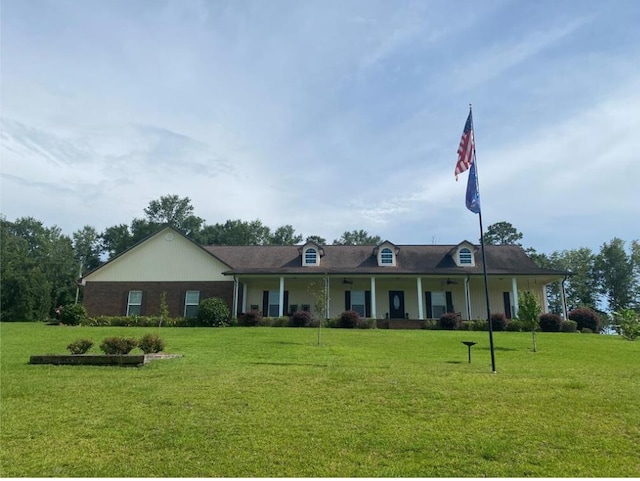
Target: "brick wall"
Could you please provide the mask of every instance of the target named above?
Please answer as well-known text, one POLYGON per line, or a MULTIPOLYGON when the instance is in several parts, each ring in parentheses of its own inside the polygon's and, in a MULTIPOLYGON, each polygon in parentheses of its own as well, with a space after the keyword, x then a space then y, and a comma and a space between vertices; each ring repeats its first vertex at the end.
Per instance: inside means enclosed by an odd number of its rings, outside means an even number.
POLYGON ((200 291, 200 301, 212 297, 222 298, 227 304, 231 312, 233 305, 233 281, 211 281, 207 282, 88 282, 84 288, 84 298, 83 303, 88 312, 89 316, 126 316, 127 309, 128 293, 132 290, 143 291, 142 300, 141 315, 159 315, 161 294, 165 292, 170 317, 181 317, 184 313, 185 292, 189 290, 200 291))

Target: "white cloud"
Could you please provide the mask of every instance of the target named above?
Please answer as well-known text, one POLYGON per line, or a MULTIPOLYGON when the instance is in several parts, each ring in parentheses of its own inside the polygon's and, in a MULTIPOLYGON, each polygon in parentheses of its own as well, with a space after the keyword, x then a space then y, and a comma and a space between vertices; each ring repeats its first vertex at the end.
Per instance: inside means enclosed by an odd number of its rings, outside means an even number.
POLYGON ((516 2, 412 2, 360 1, 346 2, 243 1, 231 2, 51 2, 38 9, 27 2, 7 0, 3 6, 2 212, 10 218, 28 214, 71 231, 89 223, 101 228, 140 217, 149 201, 171 193, 191 197, 196 213, 212 224, 232 218, 259 219, 273 227, 289 223, 305 235, 318 234, 332 240, 345 231, 363 228, 396 242, 478 240, 476 218, 463 207, 466 178, 455 184, 452 173, 467 102, 475 104, 481 188, 486 223, 508 220, 546 251, 573 241, 578 220, 612 225, 615 230, 589 233, 591 246, 616 236, 638 236, 626 221, 639 210, 631 197, 638 113, 640 82, 633 67, 640 56, 640 33, 630 20, 633 2, 613 9, 587 4, 580 9, 550 0, 527 5, 516 2))

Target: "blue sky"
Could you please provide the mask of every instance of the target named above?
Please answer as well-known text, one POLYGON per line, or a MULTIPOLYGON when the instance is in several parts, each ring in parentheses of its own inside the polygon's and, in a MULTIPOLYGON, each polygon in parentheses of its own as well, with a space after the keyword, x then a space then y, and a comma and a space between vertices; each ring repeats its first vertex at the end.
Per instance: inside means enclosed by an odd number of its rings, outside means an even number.
POLYGON ((467 173, 454 182, 456 151, 470 102, 473 106, 479 176, 484 226, 507 220, 524 234, 523 243, 541 252, 582 247, 597 248, 617 236, 627 241, 640 238, 639 176, 640 88, 640 2, 571 0, 512 1, 294 0, 166 1, 158 0, 3 0, 1 8, 2 132, 0 210, 9 220, 28 215, 70 233, 87 224, 102 229, 140 217, 150 201, 171 193, 190 198, 197 214, 211 224, 229 219, 259 220, 273 228, 290 223, 301 235, 320 235, 331 241, 347 230, 362 229, 398 244, 449 243, 479 239, 478 218, 463 206, 467 173))

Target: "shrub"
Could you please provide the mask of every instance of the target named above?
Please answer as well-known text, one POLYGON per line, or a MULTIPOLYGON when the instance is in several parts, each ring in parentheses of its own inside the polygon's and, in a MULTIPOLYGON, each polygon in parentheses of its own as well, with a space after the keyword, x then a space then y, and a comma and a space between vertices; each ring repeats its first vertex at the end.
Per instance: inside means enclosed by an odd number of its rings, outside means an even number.
POLYGON ((360 318, 357 323, 356 327, 359 329, 372 329, 376 328, 376 319, 368 318, 360 318))
POLYGON ((562 320, 561 323, 560 331, 562 332, 566 332, 573 333, 577 332, 577 322, 572 320, 562 320))
POLYGON ((470 331, 473 329, 473 325, 474 321, 466 320, 462 320, 459 325, 458 330, 466 331, 470 331))
POLYGON ((72 355, 76 355, 85 354, 94 344, 92 340, 88 339, 81 339, 73 342, 68 345, 67 348, 71 353, 72 355))
POLYGON ((506 327, 506 331, 515 332, 523 332, 525 329, 524 324, 518 319, 511 319, 508 323, 506 327))
POLYGON ((539 319, 539 323, 541 331, 546 332, 559 332, 562 320, 558 314, 552 313, 548 313, 540 315, 539 319))
MULTIPOLYGON (((122 316, 99 316, 94 318, 88 318, 82 321, 80 325, 93 327, 98 326, 116 326, 139 327, 158 327, 160 323, 161 318, 157 316, 134 316, 130 317, 122 316)), ((192 318, 177 317, 175 318, 164 318, 162 321, 162 327, 196 327, 197 321, 192 318)))
POLYGON ((614 312, 613 314, 614 318, 616 332, 624 338, 628 340, 633 341, 640 336, 640 313, 628 308, 623 310, 614 312))
POLYGON ((476 319, 478 320, 471 321, 471 323, 470 330, 475 331, 488 331, 489 329, 489 325, 487 320, 481 319, 476 319))
POLYGON ((130 351, 137 346, 137 340, 132 338, 118 337, 111 337, 109 338, 105 338, 101 344, 100 348, 104 353, 108 355, 125 354, 129 354, 130 351))
POLYGON ((85 320, 88 316, 86 309, 80 304, 70 304, 72 305, 67 305, 60 309, 59 319, 63 324, 68 325, 78 325, 85 320))
POLYGON ((228 307, 222 299, 214 297, 205 299, 200 303, 197 314, 197 321, 199 325, 211 327, 223 327, 229 325, 230 317, 230 312, 228 307))
POLYGON ((149 333, 143 336, 138 343, 138 347, 146 354, 152 353, 156 353, 160 352, 164 350, 165 344, 163 340, 157 335, 149 333))
POLYGON ((505 331, 508 323, 506 316, 502 313, 493 313, 491 315, 492 329, 495 331, 505 331))
POLYGON ((324 321, 320 319, 315 318, 311 318, 311 319, 307 325, 307 327, 319 327, 322 323, 322 326, 325 326, 324 321))
POLYGON ((445 313, 440 317, 439 321, 439 325, 440 329, 449 330, 454 330, 458 328, 460 322, 456 313, 450 312, 449 313, 445 313))
POLYGON ((288 325, 291 327, 304 327, 308 326, 311 322, 312 318, 310 313, 306 311, 295 311, 289 319, 288 325))
POLYGON ((331 318, 327 320, 325 325, 326 325, 327 328, 337 328, 338 326, 338 318, 331 318))
POLYGON ((598 332, 600 327, 600 319, 597 313, 591 309, 585 308, 578 308, 573 310, 568 313, 568 319, 572 320, 577 322, 577 328, 579 329, 588 328, 594 332, 598 332))
POLYGON ((580 329, 580 332, 584 334, 592 334, 593 332, 590 328, 582 327, 584 328, 580 329))
POLYGON ((436 330, 438 327, 438 321, 434 319, 426 319, 421 326, 422 329, 429 330, 436 330))
POLYGON ((259 325, 262 318, 260 311, 253 310, 246 313, 238 319, 238 325, 243 326, 255 326, 259 325))
POLYGON ((360 316, 358 312, 352 310, 348 310, 341 313, 340 317, 338 318, 336 327, 341 328, 353 328, 357 326, 360 320, 360 316))

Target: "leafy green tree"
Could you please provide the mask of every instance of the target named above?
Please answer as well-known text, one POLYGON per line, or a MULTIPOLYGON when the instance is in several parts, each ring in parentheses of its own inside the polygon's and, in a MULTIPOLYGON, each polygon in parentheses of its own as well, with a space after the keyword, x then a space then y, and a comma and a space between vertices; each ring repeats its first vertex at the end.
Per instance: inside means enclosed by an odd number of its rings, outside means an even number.
POLYGON ((263 225, 261 221, 257 219, 250 222, 245 222, 238 219, 236 220, 228 220, 223 224, 218 223, 212 226, 205 226, 196 238, 197 242, 210 245, 268 245, 271 236, 269 227, 263 225))
POLYGON ((330 300, 329 283, 327 278, 323 278, 318 280, 310 282, 307 287, 307 291, 313 301, 313 315, 318 319, 318 335, 317 344, 321 345, 321 333, 323 318, 328 318, 328 309, 330 300))
POLYGON ((269 244, 276 245, 295 245, 301 242, 303 237, 300 235, 295 233, 295 229, 290 225, 285 225, 277 228, 269 237, 269 244))
POLYGON ((327 242, 326 239, 318 235, 311 235, 306 238, 305 242, 313 242, 320 246, 326 245, 327 242))
POLYGON ((483 236, 485 245, 522 245, 519 241, 523 238, 523 234, 518 231, 513 225, 506 221, 502 221, 489 226, 483 236))
POLYGON ((24 321, 43 320, 53 313, 54 307, 70 303, 74 297, 77 269, 71 239, 63 235, 58 227, 47 228, 39 221, 27 216, 11 223, 1 218, 2 244, 0 264, 2 268, 1 290, 2 308, 2 320, 20 320, 24 321))
POLYGON ((546 267, 561 270, 570 271, 571 275, 567 280, 565 284, 566 288, 566 298, 568 311, 581 307, 585 307, 593 309, 597 308, 598 284, 598 278, 595 272, 595 263, 596 257, 590 249, 586 248, 581 248, 572 250, 556 251, 549 255, 546 267))
POLYGON ((120 224, 106 228, 100 235, 101 249, 109 255, 110 260, 133 245, 133 237, 127 225, 125 224, 120 224))
POLYGON ((82 267, 82 274, 90 271, 98 267, 102 263, 100 258, 101 250, 101 246, 100 237, 94 227, 86 225, 83 228, 73 233, 73 248, 75 257, 77 261, 82 267))
POLYGON ((368 234, 365 230, 354 230, 350 232, 346 230, 340 238, 333 241, 333 245, 377 245, 381 243, 382 239, 378 236, 372 236, 368 234))
MULTIPOLYGON (((548 308, 550 312, 559 313, 563 313, 563 307, 561 286, 561 282, 554 282, 546 285, 546 293, 548 308)), ((555 252, 550 255, 536 253, 535 255, 531 256, 538 267, 552 269, 563 269, 558 260, 559 252, 555 252)))
POLYGON ((623 336, 626 339, 633 341, 640 336, 640 313, 628 308, 613 313, 614 319, 614 327, 619 335, 623 336))
POLYGON ((532 331, 532 348, 533 352, 537 352, 536 335, 536 330, 539 324, 539 317, 541 313, 541 308, 532 292, 528 291, 524 291, 519 294, 518 305, 518 314, 519 320, 523 322, 524 326, 532 331))
POLYGON ((178 195, 166 195, 157 200, 152 200, 144 211, 146 215, 146 219, 150 225, 157 225, 168 224, 185 234, 187 237, 191 237, 201 229, 204 220, 194 215, 194 208, 189 197, 180 198, 178 195))
POLYGON ((132 220, 130 229, 131 233, 130 245, 126 248, 128 248, 150 236, 159 230, 163 224, 159 223, 152 222, 147 219, 136 218, 132 220))
POLYGON ((638 279, 636 275, 637 269, 634 262, 633 253, 629 254, 625 251, 625 243, 622 239, 614 238, 608 243, 603 244, 595 262, 595 271, 600 280, 600 292, 606 297, 610 311, 621 311, 638 303, 640 295, 638 279))

